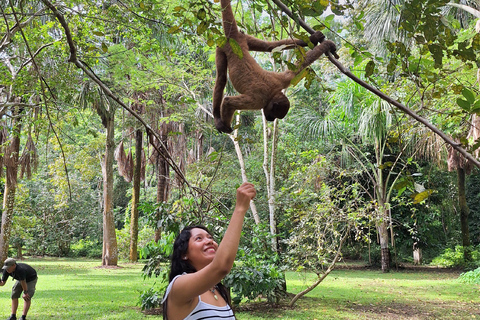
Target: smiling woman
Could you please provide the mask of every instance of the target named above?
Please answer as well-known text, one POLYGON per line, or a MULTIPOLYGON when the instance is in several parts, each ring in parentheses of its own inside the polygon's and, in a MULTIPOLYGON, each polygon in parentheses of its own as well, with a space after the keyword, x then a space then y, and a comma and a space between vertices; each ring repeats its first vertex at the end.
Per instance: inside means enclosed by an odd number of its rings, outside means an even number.
POLYGON ((184 228, 175 240, 169 277, 170 284, 167 288, 163 301, 163 319, 174 320, 217 319, 230 320, 235 319, 227 291, 220 281, 226 276, 232 267, 237 251, 245 214, 250 204, 250 200, 254 198, 256 191, 253 185, 249 183, 244 183, 237 190, 237 198, 236 205, 226 232, 220 246, 215 242, 210 232, 203 226, 191 226, 184 228))

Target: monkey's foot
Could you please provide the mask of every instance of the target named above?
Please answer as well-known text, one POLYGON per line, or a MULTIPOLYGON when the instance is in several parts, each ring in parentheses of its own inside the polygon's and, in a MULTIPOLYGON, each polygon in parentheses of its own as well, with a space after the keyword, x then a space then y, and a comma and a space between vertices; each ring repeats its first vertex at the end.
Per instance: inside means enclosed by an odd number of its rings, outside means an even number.
POLYGON ((230 126, 224 124, 221 119, 217 118, 216 120, 215 118, 215 123, 216 129, 220 132, 226 133, 230 133, 234 131, 233 130, 230 126))

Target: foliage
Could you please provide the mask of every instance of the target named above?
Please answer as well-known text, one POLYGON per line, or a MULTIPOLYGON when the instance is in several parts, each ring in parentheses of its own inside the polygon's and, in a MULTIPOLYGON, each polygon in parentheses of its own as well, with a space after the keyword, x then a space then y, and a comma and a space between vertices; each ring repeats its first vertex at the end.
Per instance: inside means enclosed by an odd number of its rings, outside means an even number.
POLYGON ((160 292, 156 290, 152 287, 142 292, 140 295, 138 303, 141 307, 141 310, 145 310, 157 308, 161 306, 161 302, 163 297, 163 295, 159 293, 160 292))
MULTIPOLYGON (((130 225, 126 224, 124 228, 116 231, 118 251, 118 255, 120 259, 129 259, 130 245, 131 238, 130 235, 130 225)), ((138 248, 141 248, 151 241, 154 233, 154 230, 150 227, 146 225, 139 228, 138 233, 138 239, 137 244, 138 248)), ((143 258, 142 255, 139 251, 139 257, 143 258)))
POLYGON ((248 301, 253 301, 261 296, 266 298, 269 303, 273 303, 277 302, 286 294, 285 290, 286 284, 284 273, 273 263, 267 261, 253 265, 249 265, 247 262, 236 264, 225 278, 223 283, 232 290, 233 295, 232 302, 237 305, 245 299, 248 301))
POLYGON ((463 273, 459 276, 459 281, 463 283, 470 284, 480 284, 480 266, 479 268, 463 273))
MULTIPOLYGON (((326 158, 320 156, 307 166, 300 166, 301 170, 293 171, 292 179, 295 188, 288 189, 289 207, 285 209, 288 219, 292 225, 292 230, 285 242, 288 246, 286 263, 291 267, 298 270, 304 269, 318 273, 327 268, 341 248, 342 239, 353 230, 355 239, 361 239, 361 235, 365 216, 369 212, 369 208, 363 203, 362 196, 357 184, 348 181, 348 177, 344 176, 345 182, 330 179, 330 175, 337 175, 329 165, 326 158)), ((345 173, 338 173, 339 177, 345 173)))
POLYGON ((470 250, 472 258, 472 262, 470 263, 465 262, 464 257, 464 252, 465 248, 462 246, 456 246, 454 249, 450 248, 446 248, 442 254, 432 260, 431 265, 441 266, 445 267, 454 268, 460 268, 458 267, 467 268, 475 268, 480 266, 480 247, 471 247, 467 249, 470 250))
POLYGON ((88 237, 85 239, 79 239, 76 243, 72 243, 71 248, 70 246, 71 252, 70 250, 69 256, 74 257, 102 258, 102 243, 97 240, 92 240, 88 237))

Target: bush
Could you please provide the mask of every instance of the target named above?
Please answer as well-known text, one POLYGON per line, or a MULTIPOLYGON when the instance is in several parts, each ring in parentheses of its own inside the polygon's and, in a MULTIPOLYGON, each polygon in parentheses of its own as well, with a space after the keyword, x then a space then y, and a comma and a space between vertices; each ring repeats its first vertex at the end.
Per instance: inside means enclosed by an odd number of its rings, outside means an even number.
POLYGON ((459 281, 463 283, 470 284, 480 284, 480 267, 476 269, 475 270, 466 272, 461 274, 459 277, 459 281))
POLYGON ((480 266, 480 255, 479 248, 469 247, 471 253, 472 261, 468 262, 464 260, 464 246, 456 246, 455 249, 449 248, 445 249, 443 253, 432 260, 431 265, 440 266, 451 268, 466 268, 473 269, 480 266))
POLYGON ((75 243, 71 245, 69 255, 73 257, 79 257, 98 258, 102 258, 102 245, 99 241, 95 241, 88 239, 80 239, 75 243))
POLYGON ((139 302, 138 303, 141 307, 142 310, 145 310, 157 308, 161 306, 161 302, 163 298, 163 295, 156 290, 153 287, 149 289, 142 292, 139 298, 139 302))
MULTIPOLYGON (((130 226, 126 225, 122 230, 116 230, 117 242, 119 259, 123 259, 128 260, 130 252, 129 253, 130 247, 130 226)), ((154 230, 149 226, 145 226, 141 229, 139 229, 137 247, 139 250, 149 242, 153 240, 152 239, 154 234, 154 230)))
POLYGON ((272 303, 277 302, 285 293, 285 277, 283 272, 282 272, 273 264, 267 263, 263 265, 257 265, 256 267, 246 266, 235 266, 225 278, 224 281, 225 286, 230 287, 234 295, 232 302, 237 305, 245 298, 249 301, 253 300, 260 296, 266 297, 268 302, 272 303))

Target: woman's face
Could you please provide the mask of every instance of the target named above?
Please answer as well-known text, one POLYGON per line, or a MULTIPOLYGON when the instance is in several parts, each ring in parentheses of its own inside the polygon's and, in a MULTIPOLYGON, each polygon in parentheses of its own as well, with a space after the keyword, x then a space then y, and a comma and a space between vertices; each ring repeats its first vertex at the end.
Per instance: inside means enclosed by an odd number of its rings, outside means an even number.
POLYGON ((218 244, 214 241, 212 236, 206 231, 200 228, 194 228, 190 230, 191 235, 189 241, 187 252, 185 256, 186 260, 189 260, 193 267, 197 270, 199 270, 203 268, 211 262, 215 256, 216 252, 218 248, 218 244))

